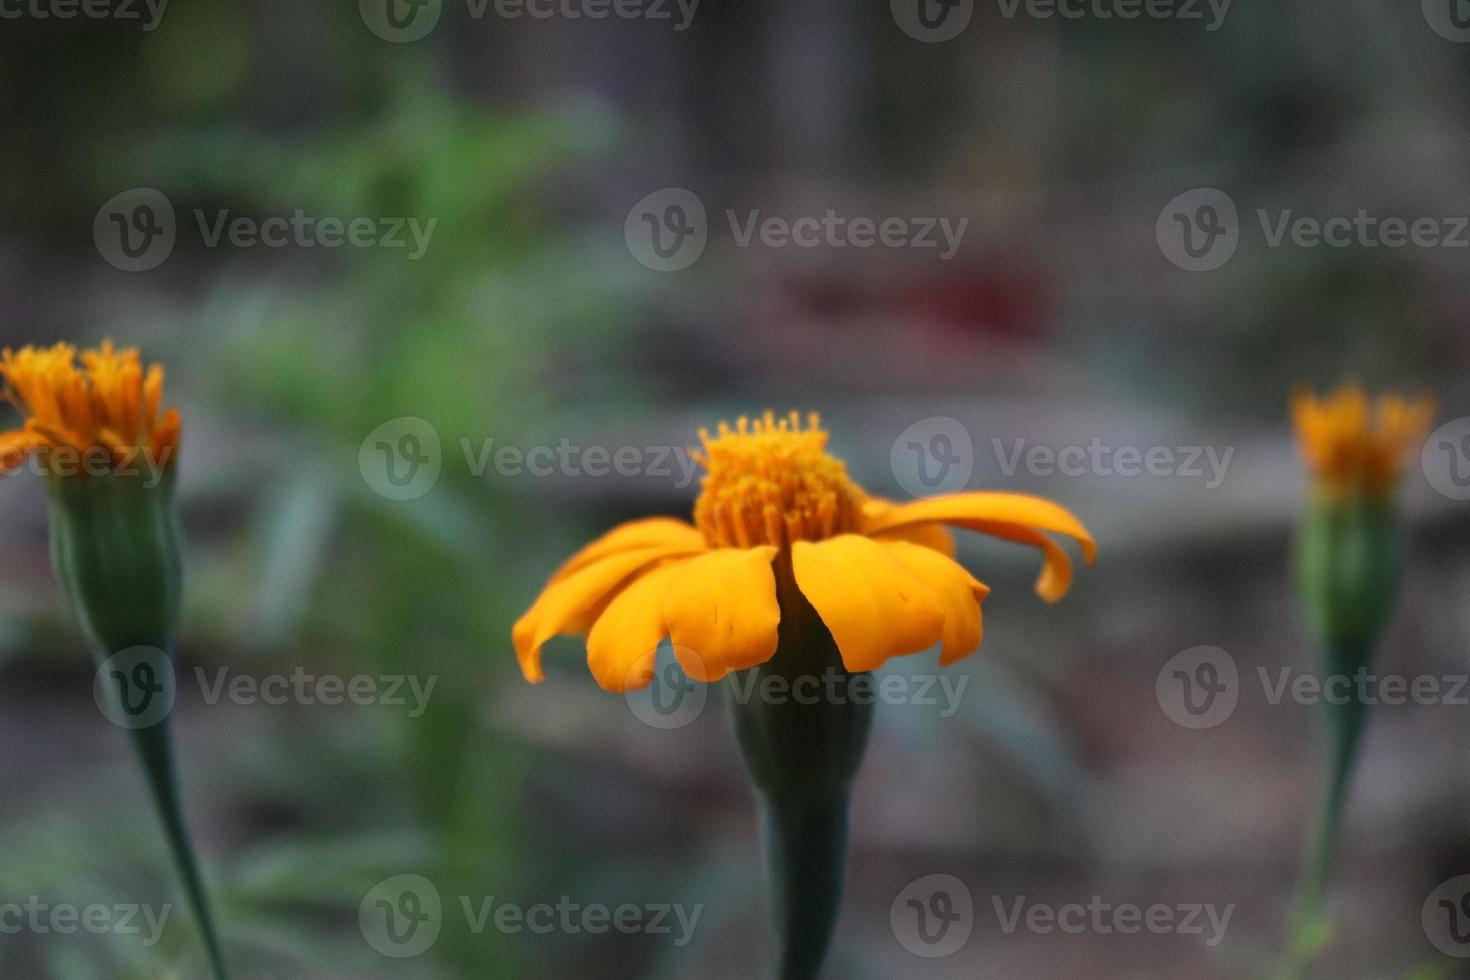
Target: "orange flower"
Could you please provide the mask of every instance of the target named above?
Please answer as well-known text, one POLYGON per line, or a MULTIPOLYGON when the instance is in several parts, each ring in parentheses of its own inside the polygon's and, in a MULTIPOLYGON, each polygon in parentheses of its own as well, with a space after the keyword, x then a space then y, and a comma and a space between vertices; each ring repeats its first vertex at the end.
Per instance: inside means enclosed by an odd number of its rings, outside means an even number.
POLYGON ((0 381, 4 382, 2 398, 12 403, 25 418, 22 427, 0 433, 0 476, 18 467, 34 452, 52 473, 79 473, 82 458, 98 453, 118 468, 137 463, 143 454, 155 469, 170 466, 178 447, 181 419, 176 409, 162 410, 164 369, 155 363, 145 371, 137 349, 115 350, 111 341, 104 341, 99 349, 82 351, 78 366, 76 347, 62 342, 44 350, 32 346, 0 352, 0 381))
POLYGON ((1423 441, 1435 413, 1434 399, 1424 395, 1410 401, 1392 393, 1379 396, 1372 404, 1361 386, 1351 385, 1340 387, 1320 400, 1303 388, 1294 393, 1291 406, 1300 450, 1318 488, 1333 497, 1350 496, 1361 493, 1376 498, 1391 497, 1398 484, 1404 458, 1410 448, 1423 441))
POLYGON ((656 648, 666 636, 688 676, 708 682, 767 661, 775 654, 782 604, 777 594, 798 588, 831 633, 849 672, 872 671, 891 658, 941 645, 941 664, 951 664, 977 650, 982 636, 980 603, 990 590, 954 561, 954 541, 945 524, 1040 548, 1045 561, 1036 591, 1049 602, 1059 600, 1069 587, 1072 564, 1047 531, 1075 538, 1089 564, 1096 553, 1092 536, 1070 512, 1046 499, 1015 493, 963 493, 902 504, 870 497, 848 477, 845 466, 826 452, 827 435, 813 414, 806 425, 796 414, 721 426, 714 438, 702 430, 704 476, 692 523, 661 517, 624 523, 582 549, 561 567, 512 631, 522 671, 531 683, 544 679, 539 654, 554 635, 587 633, 588 664, 602 688, 619 691, 649 684, 656 648))

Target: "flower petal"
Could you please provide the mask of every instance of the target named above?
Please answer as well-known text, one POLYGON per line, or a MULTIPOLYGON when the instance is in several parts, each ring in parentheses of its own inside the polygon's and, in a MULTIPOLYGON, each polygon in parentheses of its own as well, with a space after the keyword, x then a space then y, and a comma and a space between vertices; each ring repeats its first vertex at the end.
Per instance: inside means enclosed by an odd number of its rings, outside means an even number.
POLYGON ((1095 558, 1096 544, 1091 535, 1078 519, 1066 509, 1047 499, 1027 494, 990 492, 970 492, 925 499, 870 511, 871 517, 866 529, 871 534, 914 523, 939 522, 964 527, 977 523, 1001 523, 1031 527, 1072 537, 1081 543, 1084 556, 1089 563, 1095 558))
POLYGON ((1071 581, 1071 564, 1065 552, 1041 531, 1060 533, 1076 539, 1081 545, 1085 561, 1090 564, 1096 557, 1096 542, 1078 519, 1064 508, 1046 499, 1025 494, 976 492, 932 498, 899 505, 869 506, 866 529, 869 535, 886 535, 903 526, 935 521, 1039 548, 1044 552, 1044 566, 1036 585, 1037 592, 1046 601, 1055 602, 1066 593, 1071 581))
POLYGON ((945 613, 933 591, 896 559, 886 545, 857 534, 845 534, 818 542, 797 541, 791 550, 796 583, 832 634, 849 672, 874 670, 890 657, 926 650, 940 640, 945 628, 945 613))
POLYGON ((1069 556, 1055 541, 1040 532, 1027 528, 999 526, 989 529, 976 528, 999 538, 1038 548, 1043 551, 1043 568, 1035 583, 1035 591, 1045 602, 1056 603, 1069 591, 1072 576, 1072 566, 1069 556))
POLYGON ((616 596, 597 619, 588 636, 587 647, 589 668, 600 686, 609 691, 620 692, 645 687, 651 680, 657 648, 668 632, 662 609, 665 597, 674 578, 683 574, 687 562, 672 560, 641 575, 616 596))
POLYGON ((21 465, 30 453, 46 444, 45 440, 35 433, 22 429, 0 432, 0 477, 21 465))
MULTIPOLYGON (((876 540, 903 540, 922 545, 950 557, 954 557, 956 550, 953 533, 940 522, 926 523, 905 523, 896 525, 892 529, 869 534, 876 540)), ((880 498, 869 498, 863 505, 861 517, 867 527, 875 526, 902 505, 880 498)))
POLYGON ((585 546, 564 563, 553 575, 550 582, 557 582, 599 560, 622 551, 654 547, 691 552, 704 551, 707 547, 700 532, 689 523, 672 518, 659 516, 636 520, 621 524, 585 546))
POLYGON ((941 666, 952 664, 974 652, 980 645, 983 633, 981 603, 991 590, 953 560, 929 548, 904 541, 885 542, 885 547, 904 567, 933 591, 942 604, 945 620, 940 659, 941 666))
POLYGON ((154 432, 148 449, 153 462, 163 468, 173 463, 173 456, 179 446, 181 431, 181 417, 176 409, 170 408, 166 412, 154 432))
POLYGON ((562 579, 549 584, 531 607, 514 625, 512 633, 513 641, 523 673, 528 681, 535 683, 545 678, 540 663, 540 648, 556 634, 587 632, 612 596, 636 573, 667 558, 678 556, 681 552, 664 547, 648 547, 618 553, 587 565, 562 579))
POLYGON ((777 647, 780 612, 771 562, 778 550, 775 546, 761 546, 748 549, 717 549, 680 563, 678 576, 673 576, 661 607, 675 654, 687 674, 697 681, 717 681, 731 670, 740 670, 770 660, 777 647))
POLYGON ((947 557, 954 557, 956 550, 954 536, 948 528, 938 523, 919 523, 900 526, 888 531, 873 534, 874 540, 887 541, 904 541, 925 547, 947 557))

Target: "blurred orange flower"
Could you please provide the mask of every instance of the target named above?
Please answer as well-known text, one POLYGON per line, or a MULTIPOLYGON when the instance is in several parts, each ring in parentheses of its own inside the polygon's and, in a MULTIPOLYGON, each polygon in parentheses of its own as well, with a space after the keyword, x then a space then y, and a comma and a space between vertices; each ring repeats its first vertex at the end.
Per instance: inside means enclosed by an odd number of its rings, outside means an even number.
POLYGON ((8 348, 0 353, 0 379, 5 383, 1 396, 22 412, 23 426, 0 433, 0 476, 19 466, 34 452, 53 470, 75 472, 83 454, 102 450, 118 468, 138 462, 142 453, 155 468, 169 466, 179 445, 181 418, 175 409, 162 410, 164 368, 156 364, 144 369, 137 349, 115 350, 111 341, 104 341, 99 349, 78 353, 73 344, 59 343, 49 348, 25 347, 16 352, 8 348), (69 467, 51 466, 55 453, 70 453, 69 467))
POLYGON ((1404 458, 1410 448, 1425 439, 1436 408, 1433 397, 1422 396, 1409 400, 1395 394, 1385 394, 1372 401, 1359 385, 1345 385, 1320 399, 1303 388, 1294 393, 1291 407, 1300 449, 1318 488, 1336 497, 1362 493, 1375 497, 1389 497, 1397 488, 1404 458))

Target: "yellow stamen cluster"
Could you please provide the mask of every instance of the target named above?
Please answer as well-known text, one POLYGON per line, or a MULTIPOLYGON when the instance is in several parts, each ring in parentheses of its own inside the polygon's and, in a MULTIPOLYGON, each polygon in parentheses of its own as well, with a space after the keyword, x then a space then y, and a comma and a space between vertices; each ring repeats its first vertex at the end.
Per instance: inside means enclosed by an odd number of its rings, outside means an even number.
POLYGON ((760 420, 739 419, 734 429, 721 422, 715 437, 701 429, 702 451, 694 454, 706 471, 694 510, 695 521, 710 546, 744 548, 766 544, 788 546, 796 540, 820 540, 855 529, 864 493, 848 477, 844 464, 825 452, 829 434, 820 427, 820 418, 813 412, 804 425, 797 411, 782 419, 768 411, 760 420))
POLYGON ((14 405, 24 417, 23 427, 0 433, 0 474, 19 465, 31 453, 39 453, 48 464, 63 453, 70 458, 64 464, 71 471, 89 453, 101 450, 117 467, 137 462, 143 453, 155 466, 167 466, 173 459, 180 436, 180 416, 175 409, 162 410, 164 371, 159 364, 144 368, 137 349, 116 350, 108 340, 98 349, 79 352, 73 345, 61 343, 49 348, 28 347, 0 352, 0 397, 14 405))
POLYGON ((1365 494, 1379 498, 1391 495, 1397 488, 1405 454, 1425 438, 1435 411, 1434 399, 1424 396, 1410 400, 1391 394, 1379 396, 1373 403, 1359 386, 1344 386, 1319 400, 1308 391, 1299 391, 1293 396, 1292 411, 1300 449, 1319 489, 1334 495, 1365 494))

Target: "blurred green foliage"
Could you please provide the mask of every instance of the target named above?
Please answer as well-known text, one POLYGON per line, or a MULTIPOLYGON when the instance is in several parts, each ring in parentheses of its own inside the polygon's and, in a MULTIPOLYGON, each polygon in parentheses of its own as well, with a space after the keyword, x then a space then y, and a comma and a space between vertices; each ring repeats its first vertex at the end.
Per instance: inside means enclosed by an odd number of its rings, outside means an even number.
MULTIPOLYGON (((504 935, 466 930, 455 896, 498 894, 529 874, 525 854, 539 847, 522 811, 529 749, 490 721, 494 689, 517 674, 508 631, 529 586, 510 577, 511 558, 539 548, 540 538, 494 485, 451 464, 431 495, 406 505, 375 496, 357 477, 357 446, 378 423, 406 414, 427 418, 444 434, 451 461, 461 436, 476 441, 544 408, 559 349, 590 351, 627 322, 627 307, 606 257, 559 230, 557 178, 613 138, 612 122, 585 106, 496 115, 459 101, 411 61, 364 116, 301 135, 272 135, 237 120, 179 124, 147 140, 98 138, 89 152, 97 182, 166 187, 183 228, 177 262, 195 262, 205 295, 176 319, 149 307, 149 324, 98 323, 96 333, 159 338, 148 350, 172 366, 171 396, 199 406, 186 423, 190 440, 251 430, 269 433, 260 453, 205 446, 192 460, 207 504, 184 502, 195 532, 184 650, 210 666, 255 657, 248 670, 418 675, 439 680, 423 717, 376 710, 367 721, 302 712, 274 715, 201 778, 190 744, 181 746, 188 798, 231 813, 248 837, 241 854, 212 869, 228 943, 241 975, 370 976, 384 965, 356 932, 357 904, 376 881, 408 870, 428 876, 446 898, 445 932, 417 970, 434 977, 520 977, 527 967, 504 935), (215 256, 192 254, 183 242, 194 208, 240 213, 411 216, 435 221, 427 261, 372 247, 296 256, 267 269, 213 271, 215 256), (218 506, 231 516, 220 529, 196 518, 218 506), (588 272, 569 283, 561 273, 570 257, 588 272), (336 923, 325 943, 316 922, 336 923)), ((120 837, 116 821, 38 813, 33 830, 10 832, 28 859, 7 869, 7 884, 48 894, 85 895, 93 878, 148 878, 163 866, 140 798, 137 818, 120 837)), ((175 929, 150 956, 122 943, 79 953, 73 944, 45 944, 53 976, 153 977, 187 960, 187 930, 175 929)), ((147 60, 156 91, 184 94, 198 106, 236 81, 232 59, 175 44, 147 60)), ((229 33, 211 6, 200 28, 229 33)), ((96 772, 91 777, 116 783, 133 774, 96 772)), ((189 108, 175 97, 159 115, 189 108)), ((169 882, 159 879, 152 888, 165 901, 169 882)))

